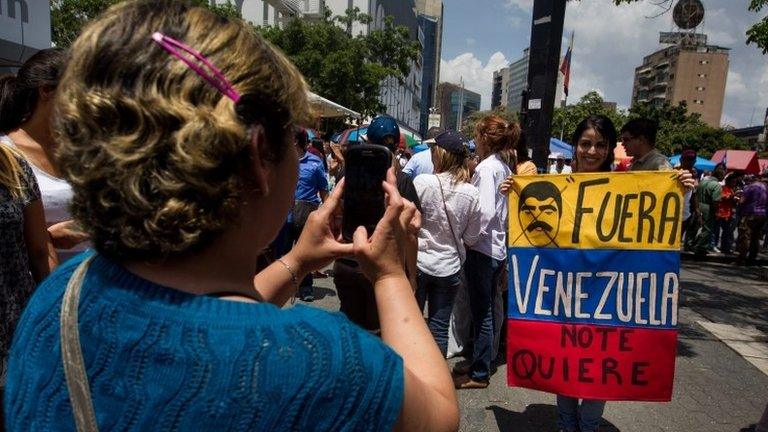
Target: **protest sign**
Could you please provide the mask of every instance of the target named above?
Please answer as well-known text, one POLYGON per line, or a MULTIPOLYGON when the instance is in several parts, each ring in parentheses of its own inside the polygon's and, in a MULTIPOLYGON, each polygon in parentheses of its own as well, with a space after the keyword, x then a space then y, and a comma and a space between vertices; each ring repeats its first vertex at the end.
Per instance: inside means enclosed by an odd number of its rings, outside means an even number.
POLYGON ((670 172, 600 173, 517 177, 509 199, 509 284, 507 360, 509 385, 536 389, 573 397, 606 400, 666 401, 671 400, 677 340, 677 317, 679 285, 679 252, 683 199, 675 174, 670 172))

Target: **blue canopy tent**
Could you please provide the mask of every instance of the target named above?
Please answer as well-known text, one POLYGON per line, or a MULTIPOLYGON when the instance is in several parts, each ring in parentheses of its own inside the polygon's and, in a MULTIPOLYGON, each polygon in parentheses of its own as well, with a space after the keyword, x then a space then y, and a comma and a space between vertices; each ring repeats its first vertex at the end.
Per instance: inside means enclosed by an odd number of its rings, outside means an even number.
MULTIPOLYGON (((714 170, 717 164, 710 160, 697 156, 694 166, 697 170, 702 171, 710 171, 714 170)), ((670 163, 674 166, 679 165, 681 155, 676 155, 669 158, 668 159, 670 163)))
POLYGON ((558 139, 554 138, 550 138, 550 147, 549 145, 550 154, 557 153, 562 154, 565 159, 573 159, 573 151, 571 145, 558 139))

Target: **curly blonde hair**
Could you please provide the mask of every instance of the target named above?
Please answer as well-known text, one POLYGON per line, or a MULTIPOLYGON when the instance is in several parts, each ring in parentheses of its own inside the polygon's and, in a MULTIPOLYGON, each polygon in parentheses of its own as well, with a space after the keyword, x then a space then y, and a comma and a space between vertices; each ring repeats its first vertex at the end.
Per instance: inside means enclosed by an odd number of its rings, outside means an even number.
POLYGON ((71 58, 57 92, 55 128, 60 143, 59 160, 62 172, 73 188, 72 214, 92 239, 97 250, 110 258, 155 260, 192 251, 206 244, 239 217, 244 196, 253 192, 252 169, 255 157, 277 162, 285 155, 292 124, 307 124, 312 118, 304 79, 292 63, 241 20, 222 18, 186 2, 170 0, 135 0, 114 5, 87 27, 71 48, 71 58), (153 32, 161 32, 198 50, 222 71, 247 103, 235 104, 184 64, 151 41, 153 32), (263 154, 253 154, 249 136, 252 124, 261 124, 265 130, 268 150, 263 154), (245 124, 241 110, 248 111, 251 124, 245 124))

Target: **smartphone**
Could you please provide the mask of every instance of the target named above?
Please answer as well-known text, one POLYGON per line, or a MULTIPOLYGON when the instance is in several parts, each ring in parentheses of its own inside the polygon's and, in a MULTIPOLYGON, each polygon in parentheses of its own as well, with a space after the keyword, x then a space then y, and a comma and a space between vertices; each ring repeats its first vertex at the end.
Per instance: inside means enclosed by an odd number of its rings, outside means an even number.
POLYGON ((382 219, 385 209, 385 198, 382 183, 386 178, 387 171, 392 165, 391 154, 387 148, 379 145, 360 144, 349 147, 345 157, 346 164, 345 168, 344 207, 342 218, 342 235, 345 240, 351 241, 355 230, 361 226, 365 227, 369 236, 373 233, 378 222, 382 219))

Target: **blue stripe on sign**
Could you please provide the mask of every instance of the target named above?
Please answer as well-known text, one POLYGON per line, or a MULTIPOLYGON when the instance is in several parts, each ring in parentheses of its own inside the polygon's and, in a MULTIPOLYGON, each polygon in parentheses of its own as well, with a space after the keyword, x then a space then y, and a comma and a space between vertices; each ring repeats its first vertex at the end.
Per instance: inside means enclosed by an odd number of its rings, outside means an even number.
POLYGON ((508 318, 541 321, 634 327, 671 329, 676 327, 679 285, 679 253, 674 251, 654 251, 536 248, 508 248, 509 281, 509 307, 508 318))

